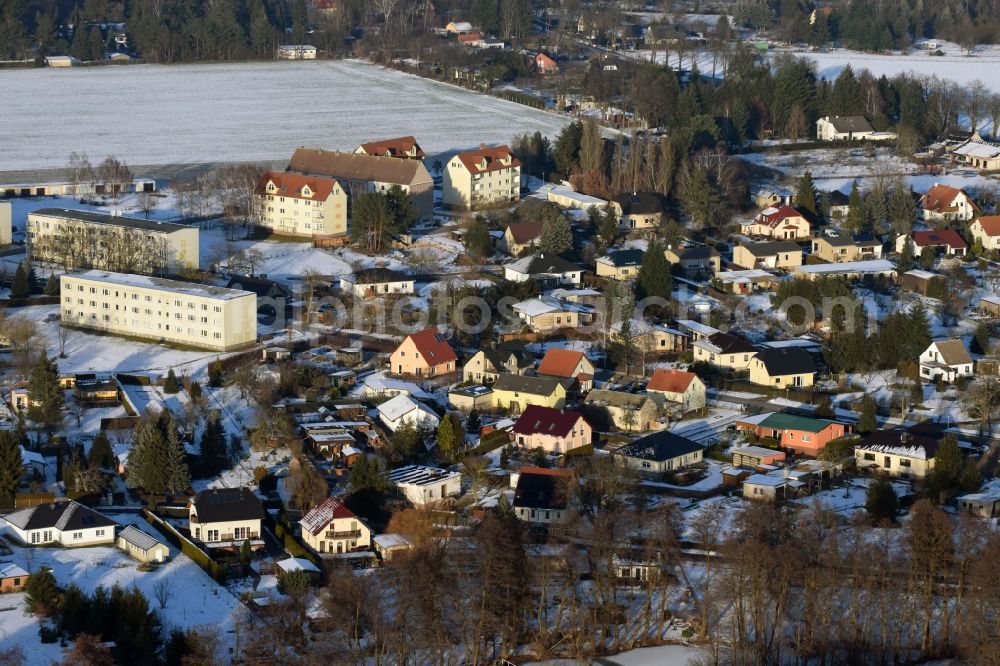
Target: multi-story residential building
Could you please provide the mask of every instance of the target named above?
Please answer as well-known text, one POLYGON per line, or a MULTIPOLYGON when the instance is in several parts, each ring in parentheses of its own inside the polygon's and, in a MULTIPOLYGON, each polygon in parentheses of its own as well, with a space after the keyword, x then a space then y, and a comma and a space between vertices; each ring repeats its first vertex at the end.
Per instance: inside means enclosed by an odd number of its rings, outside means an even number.
POLYGON ((8 201, 0 201, 0 247, 12 244, 12 203, 8 201))
POLYGON ((234 549, 240 548, 244 542, 249 542, 252 548, 256 549, 264 547, 261 529, 261 524, 264 514, 261 501, 253 492, 244 488, 215 488, 203 490, 189 500, 189 527, 192 537, 209 548, 234 549))
POLYGON ((387 192, 394 184, 409 193, 420 220, 430 220, 433 215, 433 179, 420 160, 331 151, 301 147, 296 149, 287 167, 287 171, 306 175, 323 176, 336 179, 350 197, 369 192, 387 192))
POLYGON ((344 553, 368 549, 371 545, 371 529, 338 499, 328 497, 304 515, 300 521, 302 538, 306 545, 318 553, 344 553))
POLYGON ((250 292, 183 282, 159 278, 92 270, 84 273, 60 275, 61 311, 61 325, 102 331, 108 333, 219 351, 228 351, 252 346, 256 342, 257 322, 256 295, 250 292))
POLYGON ((788 205, 782 205, 778 207, 770 207, 763 209, 752 221, 741 224, 741 233, 745 235, 768 237, 778 240, 787 240, 804 239, 810 236, 811 228, 809 222, 800 212, 788 205))
POLYGON ((425 154, 413 136, 401 137, 365 143, 358 146, 354 152, 358 154, 406 159, 420 160, 424 159, 425 154))
POLYGON ((257 221, 259 225, 279 234, 299 236, 341 236, 347 234, 347 193, 334 178, 277 172, 267 172, 261 178, 256 191, 257 221))
POLYGON ((520 162, 507 146, 488 147, 482 144, 478 150, 459 152, 448 161, 443 177, 442 202, 445 207, 453 209, 478 209, 498 205, 505 205, 519 201, 521 167, 520 162))
POLYGON ((28 258, 34 262, 47 262, 71 270, 95 268, 126 273, 147 274, 177 273, 199 268, 199 228, 185 225, 68 209, 46 208, 29 213, 26 238, 28 258))

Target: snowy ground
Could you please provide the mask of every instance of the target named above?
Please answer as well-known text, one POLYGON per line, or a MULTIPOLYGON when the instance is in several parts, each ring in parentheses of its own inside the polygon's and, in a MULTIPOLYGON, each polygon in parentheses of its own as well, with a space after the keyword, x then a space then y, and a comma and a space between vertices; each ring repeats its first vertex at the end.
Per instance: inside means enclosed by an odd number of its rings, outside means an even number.
POLYGON ((131 164, 146 165, 226 161, 287 159, 297 146, 308 145, 349 151, 364 141, 413 134, 428 155, 476 147, 481 143, 508 143, 515 134, 540 132, 553 138, 570 119, 521 105, 361 62, 346 61, 274 62, 16 70, 0 71, 0 86, 20 93, 6 98, 4 121, 22 129, 5 137, 0 169, 65 168, 70 151, 84 152, 97 162, 110 153, 131 164))

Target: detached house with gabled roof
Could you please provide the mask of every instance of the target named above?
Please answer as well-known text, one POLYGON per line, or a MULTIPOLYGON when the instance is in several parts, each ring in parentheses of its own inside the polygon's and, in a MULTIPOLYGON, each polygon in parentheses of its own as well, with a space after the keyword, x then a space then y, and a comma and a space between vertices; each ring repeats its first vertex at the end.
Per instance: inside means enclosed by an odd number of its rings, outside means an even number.
POLYGON ((595 367, 582 351, 557 348, 550 348, 542 359, 537 370, 537 375, 552 377, 566 382, 571 387, 582 393, 590 390, 595 372, 595 367))
POLYGON ((751 359, 757 354, 758 350, 754 345, 744 339, 726 333, 718 332, 692 343, 693 355, 695 362, 705 362, 717 367, 730 370, 745 370, 749 368, 751 359))
POLYGON ((713 247, 703 245, 701 246, 688 246, 677 248, 670 248, 665 251, 665 256, 669 264, 679 266, 687 277, 694 278, 709 278, 721 270, 721 257, 719 252, 713 247))
POLYGON ((457 356, 444 335, 434 326, 422 331, 408 335, 390 355, 389 364, 389 373, 401 376, 429 378, 451 374, 457 370, 457 356))
POLYGON ((552 58, 544 53, 539 53, 533 57, 533 69, 539 74, 544 76, 559 73, 559 64, 552 58))
POLYGON ((413 136, 401 137, 365 143, 358 146, 354 152, 358 154, 406 159, 420 160, 424 159, 425 154, 413 136))
POLYGON ((983 249, 989 251, 993 251, 1000 250, 1000 215, 995 215, 991 216, 980 216, 971 223, 969 227, 969 232, 974 239, 979 241, 983 249))
POLYGON ((516 516, 524 522, 540 524, 547 524, 565 522, 570 516, 571 505, 575 496, 576 473, 570 469, 554 469, 534 467, 522 467, 517 474, 516 481, 512 478, 515 490, 512 504, 516 516))
POLYGON ((610 203, 619 220, 619 227, 628 231, 654 228, 658 226, 665 208, 664 198, 656 192, 626 192, 613 197, 610 203))
POLYGON ((816 120, 816 136, 818 140, 825 141, 870 139, 875 133, 874 129, 864 116, 827 116, 816 120))
POLYGON ((830 441, 844 437, 851 432, 850 426, 833 421, 781 413, 770 412, 757 415, 742 417, 736 421, 737 430, 753 433, 756 437, 773 439, 781 449, 789 450, 796 454, 814 457, 818 456, 830 441))
POLYGON ((646 393, 664 401, 680 405, 683 411, 689 411, 703 408, 706 403, 706 388, 704 383, 695 373, 669 368, 657 368, 648 383, 646 389, 646 393))
POLYGON ((769 237, 779 240, 786 240, 807 239, 811 234, 810 224, 800 212, 788 205, 782 205, 777 207, 769 207, 762 210, 752 221, 741 224, 741 233, 745 235, 769 237))
POLYGON ((580 412, 534 405, 529 405, 521 414, 513 428, 516 444, 521 448, 530 450, 540 448, 547 453, 560 454, 592 444, 592 428, 580 412))
POLYGON ((641 437, 617 449, 613 453, 620 462, 643 474, 656 476, 702 462, 705 447, 694 441, 668 431, 662 431, 641 437))
POLYGON ((604 389, 593 389, 587 395, 584 401, 586 412, 600 426, 602 420, 614 427, 628 432, 653 430, 657 427, 658 409, 656 402, 647 395, 604 389))
POLYGON ((968 244, 955 229, 942 229, 944 230, 914 231, 908 236, 902 235, 897 238, 895 246, 897 254, 903 252, 908 238, 913 246, 914 254, 919 257, 924 249, 931 249, 936 255, 953 256, 965 256, 968 249, 968 244))
POLYGON ((303 175, 294 173, 266 172, 261 178, 255 192, 257 223, 277 234, 311 237, 316 236, 344 236, 347 232, 347 192, 336 179, 317 175, 303 175))
POLYGON ((780 347, 764 349, 760 351, 751 359, 749 367, 749 376, 752 383, 779 389, 809 387, 814 384, 816 369, 812 356, 806 350, 796 347, 780 347))
POLYGON ((262 538, 261 524, 264 514, 261 501, 253 492, 245 488, 214 488, 201 491, 188 501, 189 517, 189 529, 192 537, 211 549, 224 549, 233 550, 241 548, 244 542, 249 542, 252 549, 263 548, 265 544, 262 538))
POLYGON ((498 378, 501 373, 522 374, 534 365, 534 357, 522 348, 516 348, 500 345, 495 348, 480 349, 463 365, 463 381, 490 384, 498 378))
POLYGON ((973 377, 974 362, 964 344, 960 339, 951 339, 932 342, 928 348, 921 354, 919 361, 921 378, 931 382, 940 379, 946 382, 953 382, 961 377, 973 377))
POLYGON ((394 432, 408 422, 412 427, 433 431, 438 427, 440 419, 436 413, 427 406, 406 395, 398 395, 378 405, 377 411, 380 419, 387 429, 394 432))
POLYGON ((371 529, 337 498, 328 497, 303 515, 299 522, 303 542, 315 552, 321 554, 335 554, 366 550, 371 546, 371 529))
POLYGON ((541 235, 542 223, 539 219, 529 221, 517 222, 508 224, 504 231, 503 238, 503 243, 505 251, 509 254, 516 257, 527 249, 536 245, 539 241, 541 235))
POLYGON ((66 547, 90 546, 115 543, 116 522, 93 510, 73 500, 58 499, 53 501, 15 511, 5 516, 10 534, 26 546, 37 546, 57 544, 66 547))
POLYGON ((517 203, 520 199, 521 163, 507 146, 488 147, 484 144, 477 150, 459 152, 448 161, 444 172, 442 190, 442 203, 447 208, 461 210, 470 209, 474 210, 489 207, 517 203))
POLYGON ((519 414, 531 405, 538 405, 555 408, 565 407, 567 391, 563 384, 554 378, 525 376, 502 373, 493 384, 493 395, 494 403, 497 408, 509 410, 519 414))
POLYGON ((504 279, 513 282, 525 282, 532 279, 539 281, 543 287, 559 286, 557 285, 577 286, 581 284, 582 280, 583 269, 558 255, 541 253, 534 255, 526 256, 503 266, 504 272, 504 279))
POLYGON ((733 263, 737 266, 747 269, 793 269, 802 265, 802 249, 798 244, 792 241, 772 241, 755 243, 744 242, 733 249, 733 263))
POLYGON ((831 263, 862 261, 882 258, 882 241, 871 237, 855 236, 840 236, 836 237, 818 236, 812 239, 812 255, 831 263))
POLYGON ((930 475, 934 468, 935 456, 941 442, 933 437, 901 430, 883 430, 874 432, 861 439, 854 449, 855 462, 858 469, 875 468, 891 476, 907 479, 923 479, 930 475))
POLYGON ((637 277, 645 253, 639 249, 629 249, 613 251, 599 258, 595 262, 596 274, 600 277, 605 277, 617 280, 627 281, 637 277))
POLYGON ((981 209, 963 189, 935 183, 920 200, 920 207, 922 211, 924 220, 936 222, 949 221, 967 221, 981 213, 981 209))

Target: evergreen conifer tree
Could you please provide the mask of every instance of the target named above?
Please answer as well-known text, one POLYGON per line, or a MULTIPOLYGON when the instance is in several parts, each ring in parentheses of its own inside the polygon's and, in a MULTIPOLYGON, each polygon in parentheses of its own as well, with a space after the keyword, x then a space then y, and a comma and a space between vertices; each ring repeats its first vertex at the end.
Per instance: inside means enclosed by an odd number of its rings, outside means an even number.
POLYGON ((0 508, 13 508, 15 496, 21 479, 24 473, 24 468, 18 439, 13 432, 6 430, 0 430, 0 508))
POLYGON ((877 407, 874 398, 867 394, 863 401, 862 410, 857 427, 859 433, 866 434, 873 432, 877 429, 877 407))
POLYGON ((55 610, 59 595, 59 589, 50 568, 44 567, 30 575, 25 585, 26 605, 29 612, 42 616, 46 616, 55 610))
POLYGON ((167 394, 175 394, 179 392, 180 386, 173 368, 170 368, 164 385, 164 392, 167 394))
POLYGON ((89 469, 114 469, 116 466, 116 460, 108 437, 104 431, 99 431, 93 441, 88 457, 89 469))
POLYGON ((543 224, 538 244, 539 250, 545 253, 556 254, 561 254, 570 250, 573 246, 573 240, 572 231, 568 221, 560 214, 559 216, 546 220, 543 224))
POLYGON ((224 373, 220 358, 216 359, 209 367, 208 372, 208 382, 210 387, 217 388, 221 387, 223 384, 224 373))
POLYGON ((226 443, 225 431, 218 411, 212 411, 206 421, 200 442, 202 473, 206 476, 214 475, 226 467, 230 461, 226 443))
POLYGON ((908 237, 904 242, 902 252, 900 253, 897 267, 900 272, 905 272, 911 270, 914 264, 915 259, 914 250, 914 246, 911 238, 908 237))
POLYGON ((50 434, 62 422, 62 409, 65 403, 65 398, 63 390, 59 384, 59 378, 58 367, 55 361, 48 358, 44 349, 32 369, 28 387, 31 400, 28 410, 28 418, 40 425, 50 434))
POLYGON ((54 297, 59 296, 60 288, 59 279, 50 270, 50 274, 46 282, 44 293, 45 296, 54 297))
POLYGON ((30 297, 30 289, 27 270, 23 262, 18 265, 12 280, 10 294, 11 299, 23 299, 30 297))
POLYGON ((638 287, 640 298, 658 297, 669 300, 671 296, 671 285, 672 281, 669 264, 666 259, 663 248, 658 239, 654 239, 649 244, 640 266, 636 282, 638 287))
POLYGON ((875 525, 886 521, 894 522, 898 506, 898 499, 890 481, 883 473, 875 478, 866 491, 866 509, 870 521, 875 525))
POLYGON ((817 195, 811 172, 807 170, 799 179, 795 200, 797 209, 801 212, 805 213, 810 220, 814 221, 818 218, 817 195))

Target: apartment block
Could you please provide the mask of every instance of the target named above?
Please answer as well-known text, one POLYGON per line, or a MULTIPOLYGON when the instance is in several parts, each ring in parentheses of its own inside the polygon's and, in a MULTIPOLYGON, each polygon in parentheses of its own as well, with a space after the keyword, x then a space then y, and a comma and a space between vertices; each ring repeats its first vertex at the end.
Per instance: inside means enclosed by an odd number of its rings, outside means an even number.
POLYGON ((293 173, 267 172, 262 177, 256 190, 257 224, 279 234, 310 237, 317 236, 344 236, 347 232, 347 193, 334 178, 307 176, 293 173))
POLYGON ((251 292, 143 276, 91 270, 83 273, 61 275, 60 284, 62 325, 218 351, 226 351, 248 347, 256 342, 257 311, 255 294, 251 292))
POLYGON ((199 228, 186 225, 77 210, 46 208, 29 213, 26 238, 28 257, 34 262, 51 263, 67 270, 98 269, 140 274, 178 273, 199 268, 199 228))
POLYGON ((507 146, 489 147, 483 145, 477 150, 458 153, 448 161, 443 178, 442 201, 445 208, 458 209, 476 209, 499 205, 505 205, 519 201, 521 165, 507 146))

